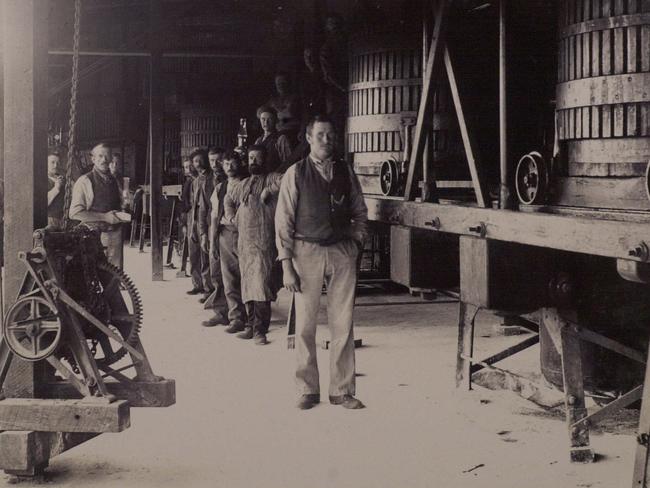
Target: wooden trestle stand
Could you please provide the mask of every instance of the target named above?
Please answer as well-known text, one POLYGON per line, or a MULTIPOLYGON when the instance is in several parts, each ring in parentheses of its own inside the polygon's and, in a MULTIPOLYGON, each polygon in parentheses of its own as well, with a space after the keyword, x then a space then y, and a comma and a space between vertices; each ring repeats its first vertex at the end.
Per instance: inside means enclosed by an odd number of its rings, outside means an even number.
POLYGON ((18 255, 27 270, 15 302, 8 309, 3 322, 3 339, 0 345, 0 384, 4 386, 14 358, 32 363, 37 370, 36 398, 1 398, 0 403, 0 469, 14 476, 35 476, 43 473, 50 458, 105 432, 120 432, 130 426, 130 407, 165 407, 175 404, 175 381, 154 375, 139 336, 139 328, 142 313, 139 295, 128 277, 106 261, 97 232, 83 227, 69 232, 54 232, 39 230, 34 233, 34 250, 18 255), (135 375, 126 374, 131 369, 135 375))

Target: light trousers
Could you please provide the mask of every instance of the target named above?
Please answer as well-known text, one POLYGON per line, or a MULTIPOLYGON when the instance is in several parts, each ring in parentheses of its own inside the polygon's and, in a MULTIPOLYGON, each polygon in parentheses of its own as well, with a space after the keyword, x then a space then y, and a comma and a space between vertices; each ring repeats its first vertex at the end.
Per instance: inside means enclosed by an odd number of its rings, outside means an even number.
POLYGON ((220 230, 218 237, 218 243, 219 247, 221 272, 223 279, 223 289, 228 308, 228 317, 230 325, 237 324, 242 326, 247 323, 246 311, 241 296, 241 280, 237 247, 238 243, 238 233, 236 229, 223 226, 220 230))
POLYGON ((330 246, 323 246, 313 243, 295 240, 293 264, 299 277, 301 291, 295 294, 296 330, 296 355, 297 359, 296 382, 300 394, 320 394, 319 376, 316 351, 316 330, 323 280, 327 282, 327 315, 331 338, 329 347, 330 375, 329 396, 337 396, 348 394, 355 395, 355 361, 354 340, 352 324, 357 274, 357 262, 358 248, 352 240, 342 241, 330 246))
POLYGON ((123 270, 123 230, 121 225, 116 225, 115 229, 105 232, 101 232, 100 237, 101 244, 106 247, 106 255, 109 263, 123 270))

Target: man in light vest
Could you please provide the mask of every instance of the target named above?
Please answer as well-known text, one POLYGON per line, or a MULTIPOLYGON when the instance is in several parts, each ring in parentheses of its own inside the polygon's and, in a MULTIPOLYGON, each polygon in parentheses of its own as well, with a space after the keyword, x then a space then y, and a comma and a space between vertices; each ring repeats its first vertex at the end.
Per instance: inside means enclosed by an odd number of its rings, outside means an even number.
POLYGON ((316 324, 323 281, 327 283, 328 305, 327 315, 331 334, 330 351, 330 375, 329 402, 350 409, 364 408, 363 403, 355 398, 355 356, 352 323, 357 275, 357 259, 367 232, 367 210, 359 182, 351 167, 344 161, 334 159, 336 147, 336 131, 333 121, 329 117, 317 116, 306 127, 306 137, 310 147, 310 155, 288 169, 282 180, 275 219, 278 254, 282 263, 284 286, 295 294, 297 367, 296 380, 300 395, 297 406, 301 409, 310 409, 320 401, 319 377, 316 353, 316 324))

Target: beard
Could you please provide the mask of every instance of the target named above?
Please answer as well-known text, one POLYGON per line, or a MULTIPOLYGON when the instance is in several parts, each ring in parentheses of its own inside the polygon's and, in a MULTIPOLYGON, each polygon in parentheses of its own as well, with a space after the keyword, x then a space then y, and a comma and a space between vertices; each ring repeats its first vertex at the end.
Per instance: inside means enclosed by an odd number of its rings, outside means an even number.
POLYGON ((262 166, 255 164, 253 165, 249 165, 249 170, 250 174, 255 175, 257 175, 262 174, 263 170, 262 166))

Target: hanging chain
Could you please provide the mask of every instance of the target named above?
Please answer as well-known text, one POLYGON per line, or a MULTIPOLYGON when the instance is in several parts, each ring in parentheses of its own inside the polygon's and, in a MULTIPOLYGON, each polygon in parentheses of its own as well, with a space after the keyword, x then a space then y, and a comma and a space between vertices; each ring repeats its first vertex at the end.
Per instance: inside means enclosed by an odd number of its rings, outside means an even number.
POLYGON ((73 183, 72 179, 73 173, 73 168, 77 160, 76 137, 77 105, 77 97, 79 70, 80 28, 81 16, 81 0, 75 0, 74 26, 73 45, 72 68, 69 120, 68 153, 65 181, 65 190, 64 205, 63 226, 64 230, 68 225, 73 183))

